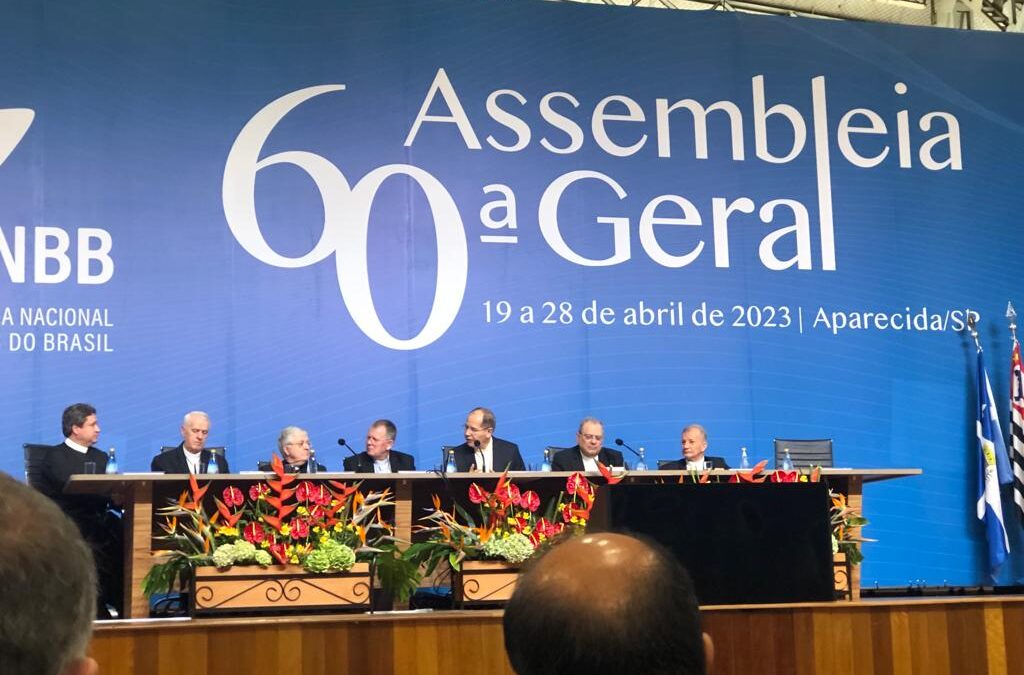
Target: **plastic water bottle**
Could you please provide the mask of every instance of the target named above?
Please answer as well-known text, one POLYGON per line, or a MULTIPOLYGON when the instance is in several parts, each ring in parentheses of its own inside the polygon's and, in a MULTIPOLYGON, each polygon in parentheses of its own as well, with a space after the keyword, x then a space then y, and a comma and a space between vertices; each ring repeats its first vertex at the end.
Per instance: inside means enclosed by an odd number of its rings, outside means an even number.
POLYGON ((791 458, 789 449, 785 448, 781 466, 782 470, 787 471, 792 471, 794 468, 793 462, 791 458))
POLYGON ((457 470, 454 458, 454 451, 450 449, 447 452, 447 458, 445 470, 446 473, 456 473, 457 470))
POLYGON ((741 447, 740 470, 746 470, 750 469, 750 465, 747 451, 746 447, 741 447))
POLYGON ((214 451, 210 451, 210 456, 207 464, 206 471, 207 474, 219 474, 219 467, 217 461, 217 453, 214 451))
POLYGON ((318 473, 318 468, 316 459, 315 450, 311 449, 310 454, 307 460, 306 467, 306 474, 314 474, 318 473))
POLYGON ((118 466, 117 464, 115 448, 111 447, 108 454, 108 461, 106 465, 105 472, 107 474, 118 474, 118 466))
POLYGON ((550 448, 545 448, 543 452, 543 461, 541 467, 541 471, 546 472, 550 472, 552 469, 550 448))
POLYGON ((644 447, 639 447, 638 452, 638 458, 634 470, 637 471, 647 471, 647 466, 645 460, 645 451, 644 447))

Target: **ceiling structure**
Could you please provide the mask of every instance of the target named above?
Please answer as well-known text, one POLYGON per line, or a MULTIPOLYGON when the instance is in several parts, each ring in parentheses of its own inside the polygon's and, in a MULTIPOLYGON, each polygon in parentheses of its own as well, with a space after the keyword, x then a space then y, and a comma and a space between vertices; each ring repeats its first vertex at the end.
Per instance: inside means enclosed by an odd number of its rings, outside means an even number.
POLYGON ((1024 0, 607 0, 561 0, 599 4, 705 11, 736 11, 750 13, 797 16, 839 20, 852 20, 985 31, 1024 32, 1024 0))

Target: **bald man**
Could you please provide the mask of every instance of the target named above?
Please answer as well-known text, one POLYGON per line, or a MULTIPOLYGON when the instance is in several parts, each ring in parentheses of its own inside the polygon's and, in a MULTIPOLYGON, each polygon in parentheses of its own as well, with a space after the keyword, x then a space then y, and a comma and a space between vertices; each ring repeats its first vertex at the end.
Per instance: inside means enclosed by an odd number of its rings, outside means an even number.
POLYGON ((705 675, 714 655, 710 637, 702 633, 697 600, 692 582, 682 565, 660 545, 620 534, 602 533, 586 535, 555 546, 522 575, 504 613, 505 647, 513 670, 519 675, 621 675, 628 672, 649 675, 705 675))

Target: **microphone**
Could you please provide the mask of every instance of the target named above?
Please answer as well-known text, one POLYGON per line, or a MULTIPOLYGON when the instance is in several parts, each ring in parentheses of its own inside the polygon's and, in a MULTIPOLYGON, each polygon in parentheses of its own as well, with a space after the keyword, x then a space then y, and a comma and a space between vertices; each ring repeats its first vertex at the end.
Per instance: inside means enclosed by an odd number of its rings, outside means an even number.
POLYGON ((636 456, 640 457, 639 453, 627 444, 620 438, 616 438, 614 442, 618 446, 627 448, 631 452, 636 456))
POLYGON ((353 456, 357 456, 357 453, 349 446, 344 438, 339 438, 337 441, 338 445, 346 448, 353 456))
MULTIPOLYGON (((476 466, 476 454, 480 453, 481 445, 481 441, 474 439, 468 444, 474 449, 474 467, 479 471, 483 471, 482 467, 476 466)), ((481 453, 481 459, 483 462, 484 458, 481 453)))

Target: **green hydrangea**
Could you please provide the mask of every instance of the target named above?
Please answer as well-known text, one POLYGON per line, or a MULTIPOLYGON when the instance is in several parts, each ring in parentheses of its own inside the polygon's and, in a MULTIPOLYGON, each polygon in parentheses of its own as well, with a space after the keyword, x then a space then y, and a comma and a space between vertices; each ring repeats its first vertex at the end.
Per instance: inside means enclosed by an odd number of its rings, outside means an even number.
POLYGON ((329 540, 322 545, 322 550, 326 551, 329 557, 331 569, 339 571, 347 571, 356 563, 356 557, 354 551, 348 546, 340 543, 334 540, 329 540))
POLYGON ((256 549, 254 545, 247 541, 241 540, 233 544, 233 561, 235 564, 252 562, 256 554, 256 549))
POLYGON ((331 561, 329 553, 322 548, 314 550, 308 554, 303 562, 303 567, 308 571, 314 573, 325 573, 329 571, 331 567, 331 561))
POLYGON ((530 540, 526 535, 519 533, 514 533, 504 540, 504 550, 501 554, 508 562, 518 564, 526 561, 533 555, 535 550, 530 540))
POLYGON ((212 563, 218 568, 224 568, 229 567, 234 563, 235 557, 234 544, 223 544, 216 549, 212 555, 212 563))
POLYGON ((505 538, 498 536, 491 537, 483 544, 482 551, 486 557, 495 558, 501 558, 513 564, 519 564, 529 559, 534 554, 534 548, 528 537, 520 533, 514 533, 505 538))
POLYGON ((272 557, 270 553, 265 550, 259 549, 255 551, 254 558, 255 563, 261 566, 265 567, 271 565, 272 561, 272 557))

